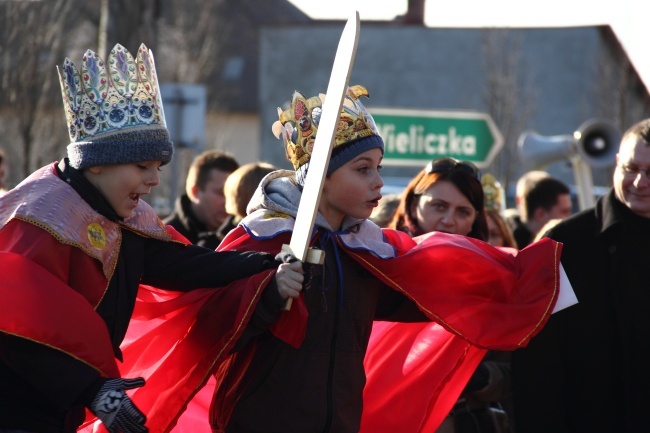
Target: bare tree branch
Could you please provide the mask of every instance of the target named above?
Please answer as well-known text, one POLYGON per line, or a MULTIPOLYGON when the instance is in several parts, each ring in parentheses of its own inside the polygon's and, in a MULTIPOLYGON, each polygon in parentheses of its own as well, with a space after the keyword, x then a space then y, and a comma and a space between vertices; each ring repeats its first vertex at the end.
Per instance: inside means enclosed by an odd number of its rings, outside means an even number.
POLYGON ((78 18, 79 9, 75 8, 73 0, 54 0, 47 2, 2 2, 0 12, 4 22, 0 37, 3 42, 0 52, 2 56, 0 90, 0 105, 11 107, 10 113, 17 127, 22 142, 21 175, 25 176, 36 168, 38 154, 34 139, 39 125, 39 113, 59 98, 59 93, 55 66, 57 59, 62 58, 62 49, 66 32, 78 18))

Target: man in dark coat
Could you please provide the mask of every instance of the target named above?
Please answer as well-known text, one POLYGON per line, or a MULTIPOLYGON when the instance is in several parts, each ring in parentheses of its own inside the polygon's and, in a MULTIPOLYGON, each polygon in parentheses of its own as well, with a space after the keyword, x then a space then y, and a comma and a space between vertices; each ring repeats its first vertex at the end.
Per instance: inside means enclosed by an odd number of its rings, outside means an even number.
POLYGON ((209 150, 197 156, 191 164, 186 181, 186 192, 176 200, 173 213, 162 221, 166 224, 172 226, 192 243, 212 249, 216 248, 227 233, 221 233, 219 229, 229 216, 225 208, 224 184, 229 175, 240 166, 232 155, 220 150, 209 150))
POLYGON ((597 201, 596 206, 561 222, 546 234, 564 245, 561 261, 576 293, 579 303, 552 316, 547 325, 526 348, 513 352, 512 365, 516 424, 518 433, 550 432, 597 433, 649 431, 646 410, 650 403, 650 370, 647 366, 650 349, 650 322, 647 318, 647 310, 650 303, 650 285, 647 272, 650 257, 650 118, 631 127, 623 136, 617 157, 612 191, 597 201))

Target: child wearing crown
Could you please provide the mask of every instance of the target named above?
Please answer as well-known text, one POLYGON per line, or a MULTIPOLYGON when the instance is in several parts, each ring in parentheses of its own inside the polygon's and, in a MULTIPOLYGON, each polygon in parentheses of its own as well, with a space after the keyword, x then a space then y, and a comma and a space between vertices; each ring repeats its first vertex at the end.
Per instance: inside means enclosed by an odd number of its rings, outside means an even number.
POLYGON ((115 46, 106 63, 89 49, 86 53, 80 73, 67 58, 60 79, 71 142, 64 160, 39 169, 0 199, 0 428, 0 432, 76 432, 89 409, 110 432, 133 433, 149 431, 145 420, 156 400, 138 398, 138 391, 150 388, 153 394, 165 393, 171 399, 185 391, 173 387, 203 381, 194 370, 201 360, 187 356, 198 348, 212 361, 231 349, 240 330, 252 316, 252 304, 264 309, 260 281, 273 290, 272 297, 287 297, 303 279, 300 263, 278 265, 271 254, 246 252, 217 252, 192 245, 161 222, 150 206, 141 199, 159 183, 158 171, 172 159, 173 148, 165 124, 151 53, 142 44, 136 58, 120 45, 115 46), (149 335, 153 342, 148 348, 121 345, 130 326, 139 317, 138 332, 149 335), (254 286, 219 287, 246 276, 254 286), (213 314, 200 319, 194 306, 209 305, 213 314), (184 327, 164 328, 167 318, 182 322, 184 327), (192 324, 200 324, 211 332, 202 334, 191 330, 192 324), (156 365, 156 372, 139 367, 145 364, 156 365), (123 378, 122 371, 135 375, 123 378))
MULTIPOLYGON (((440 371, 438 382, 428 384, 439 392, 437 409, 443 419, 487 348, 512 349, 526 345, 545 323, 557 299, 558 264, 561 244, 546 240, 523 252, 501 250, 474 239, 437 232, 414 240, 399 231, 381 229, 367 219, 380 200, 383 182, 379 173, 385 147, 372 118, 357 98, 368 95, 366 89, 358 85, 348 89, 337 130, 313 232, 312 245, 326 252, 324 265, 309 265, 304 287, 287 312, 279 307, 272 315, 254 317, 226 361, 217 363, 217 383, 209 415, 213 433, 329 431, 343 433, 360 431, 365 380, 364 359, 374 321, 437 321, 449 334, 437 354, 440 371)), ((218 250, 255 250, 277 254, 290 239, 319 124, 324 95, 307 99, 297 91, 288 110, 279 112, 281 120, 272 127, 277 136, 282 137, 288 158, 296 171, 277 170, 264 178, 248 207, 248 216, 225 238, 218 250)), ((399 413, 383 414, 387 417, 400 417, 399 413)), ((403 368, 418 368, 416 362, 403 368)))

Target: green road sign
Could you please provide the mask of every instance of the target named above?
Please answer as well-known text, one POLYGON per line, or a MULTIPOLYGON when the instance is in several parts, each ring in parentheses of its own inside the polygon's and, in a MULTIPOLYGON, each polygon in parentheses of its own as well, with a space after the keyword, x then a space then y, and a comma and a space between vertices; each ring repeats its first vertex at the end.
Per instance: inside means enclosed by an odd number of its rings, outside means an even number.
POLYGON ((385 144, 384 165, 403 166, 423 166, 433 159, 447 156, 473 162, 480 168, 487 167, 503 146, 503 137, 489 115, 485 113, 466 111, 446 111, 412 110, 385 108, 369 108, 385 144))

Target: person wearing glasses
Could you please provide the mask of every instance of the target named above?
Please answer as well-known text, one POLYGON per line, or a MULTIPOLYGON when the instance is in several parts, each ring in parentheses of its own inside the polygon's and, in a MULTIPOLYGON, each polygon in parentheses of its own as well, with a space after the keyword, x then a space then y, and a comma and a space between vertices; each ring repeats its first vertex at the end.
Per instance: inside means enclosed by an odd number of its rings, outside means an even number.
POLYGON ((514 351, 512 363, 516 429, 519 433, 564 432, 639 432, 648 430, 647 408, 650 404, 650 372, 647 355, 650 351, 650 322, 647 318, 650 295, 648 274, 650 233, 650 118, 635 124, 623 134, 617 156, 611 191, 597 201, 594 207, 559 222, 545 235, 564 244, 561 260, 579 301, 577 305, 553 315, 547 325, 527 347, 514 351))
MULTIPOLYGON (((440 158, 431 162, 413 178, 404 191, 390 227, 415 237, 433 232, 439 232, 466 236, 488 242, 488 220, 480 171, 473 163, 452 158, 440 158)), ((450 413, 436 432, 477 433, 487 431, 508 431, 508 419, 499 401, 510 395, 509 379, 510 375, 509 352, 489 351, 479 364, 450 413)), ((416 324, 393 324, 391 332, 408 335, 418 334, 430 336, 444 331, 434 324, 420 323, 416 324)), ((371 364, 376 353, 384 350, 381 344, 370 344, 367 364, 371 364)), ((372 372, 366 394, 367 401, 373 399, 371 382, 377 373, 372 372)), ((406 337, 399 342, 408 347, 413 343, 406 337)), ((419 386, 431 386, 427 393, 435 391, 435 385, 423 383, 419 386)), ((367 365, 371 371, 378 366, 367 365)))

